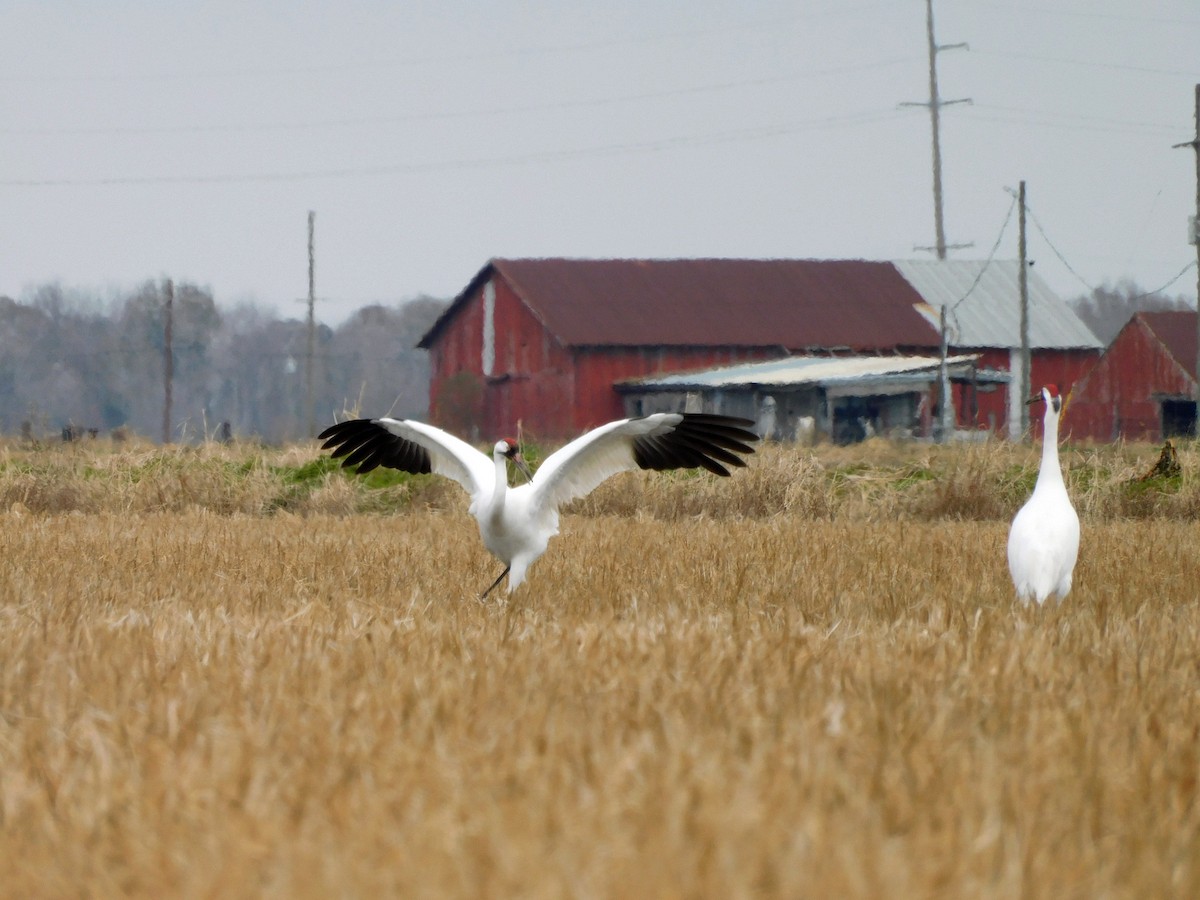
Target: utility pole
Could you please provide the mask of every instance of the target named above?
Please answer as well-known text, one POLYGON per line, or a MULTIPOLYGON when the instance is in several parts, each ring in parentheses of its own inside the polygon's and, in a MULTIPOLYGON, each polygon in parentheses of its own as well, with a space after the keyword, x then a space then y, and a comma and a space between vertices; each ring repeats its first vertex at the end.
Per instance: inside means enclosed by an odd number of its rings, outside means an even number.
POLYGON ((172 342, 173 314, 173 282, 170 278, 165 281, 164 324, 164 383, 163 444, 171 443, 172 421, 172 412, 173 355, 172 342))
POLYGON ((940 347, 939 384, 940 404, 936 438, 939 443, 946 442, 952 438, 956 423, 956 417, 947 360, 948 353, 947 308, 945 304, 941 305, 940 325, 940 347))
POLYGON ((940 51, 969 47, 966 43, 940 45, 936 43, 934 31, 932 0, 926 0, 930 95, 928 102, 902 102, 900 106, 916 106, 927 107, 930 111, 932 134, 932 153, 934 214, 936 243, 934 247, 917 247, 922 250, 934 250, 938 260, 945 260, 947 249, 960 249, 972 245, 968 244, 946 245, 943 215, 942 167, 940 144, 940 107, 963 103, 972 103, 971 99, 941 100, 939 93, 937 75, 937 55, 940 51))
POLYGON ((1197 260, 1197 327, 1196 391, 1197 415, 1194 434, 1200 438, 1200 83, 1195 88, 1195 138, 1191 141, 1174 145, 1175 148, 1190 147, 1195 151, 1196 163, 1196 214, 1191 224, 1190 233, 1190 241, 1196 246, 1197 260))
POLYGON ((308 212, 308 285, 306 371, 306 406, 307 438, 315 435, 314 380, 315 324, 314 235, 315 210, 308 212))
MULTIPOLYGON (((948 249, 960 249, 972 246, 969 242, 947 245, 945 234, 943 208, 942 165, 940 142, 940 109, 944 106, 973 102, 969 99, 941 100, 937 77, 937 54, 944 50, 968 48, 966 43, 938 45, 935 36, 932 0, 926 0, 926 23, 928 58, 929 98, 927 102, 902 102, 900 106, 920 106, 928 108, 930 113, 932 144, 932 174, 935 234, 935 245, 931 247, 918 246, 917 250, 933 250, 939 261, 946 259, 948 249)), ((943 304, 940 319, 940 378, 942 401, 937 428, 942 440, 948 439, 955 422, 946 361, 948 351, 947 310, 943 304)))
POLYGON ((1019 268, 1018 277, 1020 308, 1020 381, 1016 397, 1020 411, 1020 438, 1023 442, 1029 438, 1029 406, 1025 401, 1032 395, 1031 378, 1031 350, 1030 345, 1026 245, 1026 190, 1025 183, 1022 179, 1019 184, 1018 199, 1018 258, 1019 268))

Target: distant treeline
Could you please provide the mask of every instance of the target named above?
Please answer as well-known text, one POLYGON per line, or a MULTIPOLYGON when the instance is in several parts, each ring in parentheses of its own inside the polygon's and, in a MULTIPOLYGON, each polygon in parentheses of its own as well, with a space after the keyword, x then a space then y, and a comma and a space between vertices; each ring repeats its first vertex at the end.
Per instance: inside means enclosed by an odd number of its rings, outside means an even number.
POLYGON ((1095 289, 1088 295, 1080 296, 1068 301, 1076 313, 1106 346, 1111 343, 1121 329, 1135 313, 1145 311, 1166 311, 1196 309, 1195 299, 1188 300, 1183 296, 1172 297, 1159 292, 1146 292, 1133 282, 1123 281, 1114 286, 1107 285, 1095 289))
MULTIPOLYGON (((19 302, 0 296, 0 432, 7 435, 58 436, 71 427, 77 434, 118 429, 158 441, 162 437, 165 385, 165 294, 163 282, 148 282, 129 295, 107 299, 67 292, 55 283, 31 291, 19 302)), ((253 304, 219 310, 208 290, 184 282, 174 286, 172 308, 172 441, 193 442, 230 432, 237 438, 258 438, 271 443, 304 438, 308 427, 306 371, 309 326, 302 319, 283 319, 253 304)), ((429 371, 425 353, 414 346, 447 303, 423 296, 400 304, 365 306, 336 328, 317 324, 314 344, 313 403, 318 430, 346 409, 373 415, 422 416, 427 412, 429 371)))
MULTIPOLYGON (((38 438, 109 433, 115 429, 156 440, 162 439, 164 399, 164 283, 147 282, 127 296, 101 298, 49 284, 31 291, 19 301, 0 296, 0 433, 38 438)), ((191 442, 227 435, 276 443, 302 438, 307 432, 306 381, 307 323, 299 318, 284 319, 251 303, 219 310, 208 290, 183 282, 174 287, 172 309, 172 441, 191 442)), ((345 410, 361 410, 362 414, 423 417, 427 413, 429 372, 426 354, 414 346, 449 302, 423 296, 398 304, 365 306, 336 328, 317 324, 314 351, 314 411, 318 430, 345 410)), ((1142 292, 1135 284, 1125 282, 1068 300, 1079 315, 1106 345, 1136 310, 1192 308, 1187 299, 1142 292)))

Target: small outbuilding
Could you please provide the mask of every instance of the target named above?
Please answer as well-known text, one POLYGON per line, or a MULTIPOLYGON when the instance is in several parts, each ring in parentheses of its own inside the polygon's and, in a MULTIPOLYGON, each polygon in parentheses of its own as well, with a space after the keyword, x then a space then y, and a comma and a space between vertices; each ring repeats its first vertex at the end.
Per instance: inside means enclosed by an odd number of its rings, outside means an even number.
POLYGON ((1197 435, 1196 376, 1197 348, 1197 313, 1193 311, 1136 312, 1096 363, 1074 386, 1069 394, 1061 428, 1074 439, 1160 441, 1167 437, 1197 435))
MULTIPOLYGON (((876 434, 907 437, 932 437, 936 388, 940 375, 940 359, 935 356, 859 356, 838 358, 796 357, 682 374, 628 379, 615 386, 624 399, 626 416, 679 411, 721 413, 756 420, 758 433, 766 439, 810 441, 819 436, 846 445, 876 434)), ((965 391, 978 385, 977 355, 958 355, 946 359, 950 383, 965 391)), ((1008 381, 1005 372, 984 376, 993 385, 1008 381)))

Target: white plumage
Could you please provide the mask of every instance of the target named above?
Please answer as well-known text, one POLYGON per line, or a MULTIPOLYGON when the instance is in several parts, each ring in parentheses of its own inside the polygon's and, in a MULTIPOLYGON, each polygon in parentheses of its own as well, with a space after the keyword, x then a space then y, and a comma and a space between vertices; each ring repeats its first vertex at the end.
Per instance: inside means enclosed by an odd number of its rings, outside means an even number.
POLYGON ((1070 590, 1080 542, 1080 526, 1078 516, 1070 500, 1060 468, 1057 442, 1062 400, 1054 385, 1047 385, 1032 403, 1041 398, 1045 403, 1042 457, 1038 476, 1032 495, 1013 520, 1009 534, 1007 549, 1008 563, 1018 597, 1021 601, 1042 603, 1053 593, 1060 602, 1070 590))
POLYGON ((708 414, 664 413, 610 422, 577 438, 549 456, 532 476, 514 439, 504 439, 495 443, 491 459, 462 440, 436 427, 412 420, 358 419, 335 424, 318 435, 334 457, 346 457, 343 466, 357 466, 360 474, 381 465, 410 472, 443 474, 460 484, 470 496, 470 513, 477 519, 484 545, 507 566, 484 596, 508 574, 509 593, 522 583, 530 565, 544 552, 551 537, 557 534, 559 508, 571 500, 584 496, 613 474, 636 468, 657 470, 702 467, 720 476, 730 475, 724 465, 745 466, 741 455, 754 452, 748 443, 757 439, 748 420, 708 414), (507 482, 507 462, 510 458, 525 473, 530 482, 511 489, 507 482))

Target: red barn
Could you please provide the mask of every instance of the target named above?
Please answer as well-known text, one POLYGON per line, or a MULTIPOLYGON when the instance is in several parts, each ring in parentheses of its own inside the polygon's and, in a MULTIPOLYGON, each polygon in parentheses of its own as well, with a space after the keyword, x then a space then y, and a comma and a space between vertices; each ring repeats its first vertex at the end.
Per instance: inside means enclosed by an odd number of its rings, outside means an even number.
POLYGON ((1166 437, 1196 434, 1196 406, 1197 314, 1192 311, 1140 312, 1131 317, 1093 368, 1075 386, 1070 395, 1062 427, 1073 439, 1088 438, 1105 441, 1123 438, 1159 441, 1166 437))
POLYGON ((882 353, 935 350, 939 337, 917 309, 923 299, 891 263, 862 261, 702 259, 646 260, 494 259, 482 268, 418 343, 431 353, 431 419, 475 439, 511 433, 518 421, 540 439, 568 436, 623 415, 622 401, 613 384, 624 379, 804 353, 882 353))

